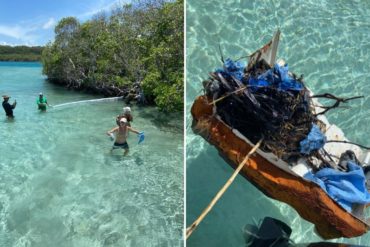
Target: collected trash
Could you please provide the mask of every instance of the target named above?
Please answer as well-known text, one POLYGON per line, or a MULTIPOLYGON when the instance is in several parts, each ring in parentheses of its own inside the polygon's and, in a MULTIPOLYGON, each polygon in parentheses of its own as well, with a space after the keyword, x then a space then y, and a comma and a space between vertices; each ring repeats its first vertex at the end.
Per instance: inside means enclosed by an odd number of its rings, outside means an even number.
MULTIPOLYGON (((237 130, 254 143, 263 137, 264 141, 261 149, 267 152, 271 152, 286 161, 296 160, 302 156, 313 156, 323 161, 330 160, 325 153, 318 152, 326 142, 325 136, 322 132, 326 125, 319 119, 314 107, 312 99, 314 97, 304 84, 302 76, 298 77, 293 73, 289 72, 288 65, 281 59, 271 67, 265 60, 256 60, 256 63, 247 66, 240 62, 235 62, 230 59, 225 59, 223 68, 210 73, 210 78, 203 82, 205 89, 206 95, 213 99, 218 114, 226 124, 237 130)), ((340 102, 344 102, 349 99, 339 98, 330 94, 319 96, 331 99, 337 99, 338 104, 331 108, 338 107, 340 102)), ((257 53, 251 57, 261 54, 257 53)))
MULTIPOLYGON (((203 82, 206 94, 214 100, 217 112, 223 121, 231 127, 236 129, 254 143, 257 139, 264 138, 261 150, 272 153, 287 162, 296 161, 304 155, 309 163, 312 158, 322 161, 319 166, 312 162, 311 166, 316 171, 322 169, 339 169, 340 163, 334 165, 329 153, 322 149, 328 139, 322 131, 327 127, 317 116, 323 113, 317 114, 312 98, 316 97, 304 86, 303 76, 298 77, 293 73, 289 72, 288 66, 283 60, 279 60, 271 67, 268 61, 256 59, 254 64, 245 65, 240 62, 235 62, 230 59, 225 59, 223 68, 211 73, 208 81, 203 82), (230 97, 223 97, 225 95, 230 97)), ((352 202, 370 203, 370 194, 357 185, 357 190, 353 197, 357 195, 358 201, 350 195, 342 200, 348 199, 352 202)), ((347 174, 340 175, 341 171, 333 171, 336 175, 326 176, 326 180, 337 179, 341 181, 347 179, 353 185, 357 180, 347 174)), ((330 99, 339 99, 334 106, 321 108, 332 109, 339 106, 340 102, 345 102, 349 99, 342 99, 330 94, 318 95, 330 99)), ((364 181, 364 171, 359 171, 353 166, 360 166, 359 162, 350 164, 351 172, 357 171, 357 177, 360 181, 364 181)), ((347 210, 351 211, 350 202, 341 203, 347 210)), ((321 180, 312 178, 316 175, 311 175, 311 180, 317 182, 321 180)), ((340 196, 328 193, 340 201, 340 196)), ((254 56, 260 56, 259 52, 251 57, 252 62, 254 56)), ((318 183, 322 188, 326 188, 322 183, 318 183)))
POLYGON ((290 71, 287 63, 282 59, 275 61, 280 32, 278 30, 272 40, 260 49, 250 55, 248 64, 230 59, 222 60, 224 66, 210 73, 208 79, 203 81, 204 95, 197 98, 192 106, 193 130, 219 149, 221 155, 235 167, 246 154, 259 140, 263 139, 259 152, 240 172, 268 196, 287 203, 294 207, 303 218, 314 223, 318 232, 323 238, 352 237, 364 234, 370 227, 370 219, 366 219, 364 211, 370 200, 369 188, 370 178, 370 148, 348 141, 339 127, 329 123, 324 114, 330 110, 350 101, 364 96, 356 96, 348 98, 341 98, 329 93, 314 95, 306 86, 302 75, 298 76, 290 71), (317 98, 322 98, 335 101, 330 105, 321 105, 317 98))

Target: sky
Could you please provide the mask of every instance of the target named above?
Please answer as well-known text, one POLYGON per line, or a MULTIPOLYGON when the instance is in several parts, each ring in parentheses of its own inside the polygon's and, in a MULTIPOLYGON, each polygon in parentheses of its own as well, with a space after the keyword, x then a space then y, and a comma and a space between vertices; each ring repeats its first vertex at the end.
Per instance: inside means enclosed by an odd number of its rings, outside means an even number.
POLYGON ((129 0, 0 0, 0 45, 9 45, 13 46, 18 45, 36 46, 40 45, 42 46, 54 40, 54 30, 55 26, 62 18, 71 16, 75 17, 81 22, 91 19, 94 15, 104 11, 109 11, 116 6, 129 2, 129 0))

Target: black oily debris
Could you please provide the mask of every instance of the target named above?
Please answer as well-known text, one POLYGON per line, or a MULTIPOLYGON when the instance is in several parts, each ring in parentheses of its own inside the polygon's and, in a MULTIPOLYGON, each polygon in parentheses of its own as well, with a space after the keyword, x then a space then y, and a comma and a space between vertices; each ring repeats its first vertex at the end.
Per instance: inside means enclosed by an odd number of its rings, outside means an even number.
POLYGON ((325 163, 330 163, 330 157, 324 158, 318 151, 305 154, 300 153, 300 142, 305 139, 314 125, 324 129, 325 125, 317 116, 337 107, 342 103, 346 103, 348 100, 358 98, 362 96, 345 99, 337 97, 331 94, 312 96, 303 81, 303 75, 298 78, 294 73, 289 72, 288 65, 280 59, 272 68, 262 59, 252 66, 245 67, 241 62, 236 62, 230 59, 226 59, 222 68, 210 73, 210 79, 203 81, 204 93, 213 101, 209 103, 215 104, 217 113, 226 124, 236 129, 247 138, 254 143, 262 138, 264 139, 261 149, 266 152, 271 152, 285 161, 297 160, 300 156, 315 156, 325 163), (317 97, 331 99, 336 101, 332 106, 322 106, 323 111, 316 114, 312 101, 312 97, 317 97))

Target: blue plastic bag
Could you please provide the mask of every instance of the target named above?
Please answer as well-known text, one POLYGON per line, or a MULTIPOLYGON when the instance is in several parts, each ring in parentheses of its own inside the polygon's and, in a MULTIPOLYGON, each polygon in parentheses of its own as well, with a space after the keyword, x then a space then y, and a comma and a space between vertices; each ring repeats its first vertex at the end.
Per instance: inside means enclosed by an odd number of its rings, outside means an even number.
POLYGON ((317 125, 313 124, 311 130, 305 139, 303 139, 300 143, 300 153, 309 155, 312 151, 317 150, 321 148, 325 145, 326 141, 326 137, 321 131, 317 125))
POLYGON ((144 132, 140 132, 138 135, 138 144, 139 144, 144 141, 145 137, 144 132))
POLYGON ((235 62, 229 58, 227 58, 224 63, 224 65, 223 69, 217 69, 216 72, 221 73, 224 78, 225 76, 225 79, 230 79, 228 78, 233 77, 239 80, 239 81, 243 81, 245 64, 241 62, 235 61, 235 62))

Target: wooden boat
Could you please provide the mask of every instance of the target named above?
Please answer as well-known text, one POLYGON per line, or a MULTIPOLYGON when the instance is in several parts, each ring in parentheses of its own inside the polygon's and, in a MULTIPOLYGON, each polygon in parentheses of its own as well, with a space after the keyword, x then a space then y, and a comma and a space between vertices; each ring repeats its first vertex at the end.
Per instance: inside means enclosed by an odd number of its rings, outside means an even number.
MULTIPOLYGON (((342 237, 350 238, 362 235, 368 231, 369 227, 369 220, 364 218, 365 205, 354 205, 351 213, 347 211, 327 194, 320 186, 313 182, 302 177, 308 168, 303 163, 289 164, 271 153, 264 152, 260 148, 242 169, 240 173, 266 195, 272 198, 288 204, 294 208, 302 218, 313 223, 318 234, 325 239, 330 239, 342 237)), ((224 122, 217 113, 215 104, 210 104, 214 99, 208 97, 204 95, 198 97, 195 101, 191 109, 193 120, 192 128, 195 133, 200 135, 207 141, 218 149, 220 156, 235 169, 252 148, 254 144, 237 130, 232 128, 224 122)), ((354 151, 361 162, 368 162, 370 158, 370 154, 351 144, 341 143, 326 143, 325 148, 331 153, 335 154, 338 158, 343 151, 350 149, 354 151)), ((279 37, 279 32, 269 43, 252 55, 249 62, 254 59, 257 60, 263 57, 270 63, 274 63, 279 37), (275 54, 264 54, 271 52, 275 54)), ((326 130, 325 134, 329 139, 346 140, 342 131, 337 127, 329 123, 323 115, 321 120, 326 123, 326 130)))

